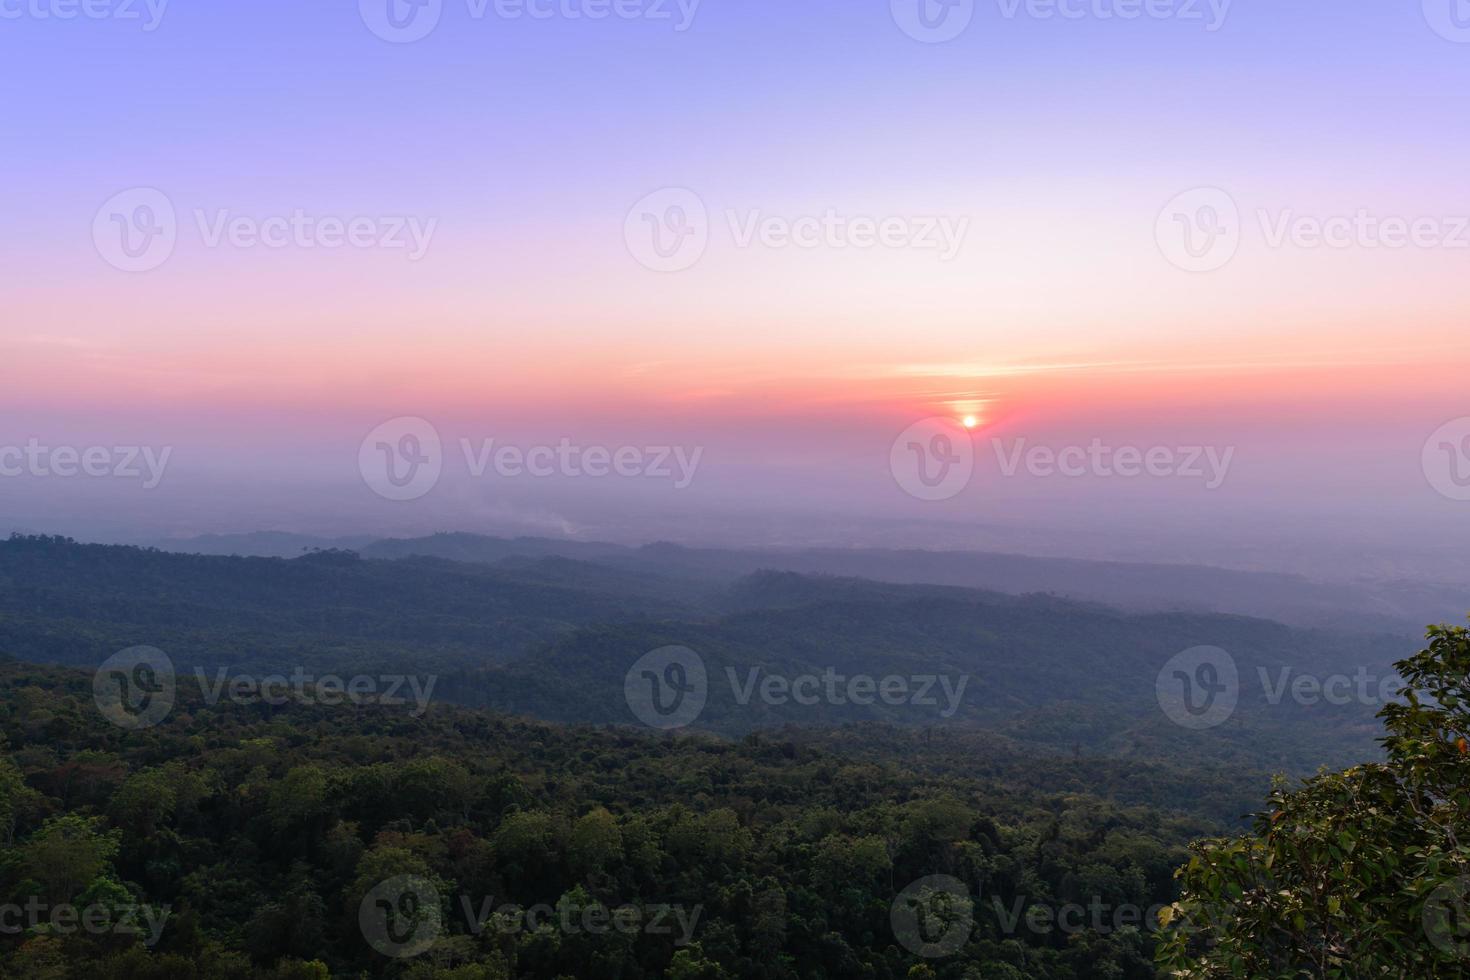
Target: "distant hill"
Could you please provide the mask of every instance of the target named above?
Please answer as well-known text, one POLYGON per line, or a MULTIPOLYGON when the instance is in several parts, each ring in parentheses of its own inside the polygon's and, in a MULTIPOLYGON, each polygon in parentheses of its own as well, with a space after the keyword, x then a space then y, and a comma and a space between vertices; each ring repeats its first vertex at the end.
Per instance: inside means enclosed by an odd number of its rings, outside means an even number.
POLYGON ((1252 768, 1298 772, 1375 753, 1374 704, 1272 703, 1266 684, 1364 671, 1379 679, 1411 647, 1395 635, 1299 629, 1260 619, 1191 611, 1140 613, 1049 595, 1014 596, 952 586, 916 585, 768 570, 728 579, 667 546, 616 550, 610 562, 505 555, 490 564, 422 557, 376 560, 348 551, 318 551, 293 559, 188 555, 45 538, 17 538, 0 544, 0 652, 25 661, 94 666, 120 649, 141 644, 163 648, 185 674, 197 667, 266 674, 301 667, 344 674, 389 671, 436 676, 439 698, 562 722, 638 725, 624 692, 628 674, 642 655, 665 646, 684 646, 697 652, 708 680, 708 700, 690 726, 730 735, 791 725, 822 727, 863 722, 990 731, 1042 751, 1147 760, 1179 753, 1252 768), (1161 712, 1156 694, 1160 671, 1176 653, 1205 644, 1228 650, 1240 670, 1239 707, 1226 723, 1205 733, 1179 728, 1161 712), (828 676, 913 679, 915 698, 867 703, 825 697, 815 704, 754 694, 766 680, 828 676))
POLYGON ((241 534, 210 534, 178 539, 162 539, 152 543, 154 547, 171 552, 246 557, 296 557, 313 549, 339 549, 358 550, 374 542, 375 536, 362 536, 331 538, 272 531, 259 531, 241 534))
MULTIPOLYGON (((423 555, 464 562, 497 563, 512 558, 569 558, 720 587, 762 569, 862 578, 885 582, 948 585, 1017 595, 1046 592, 1139 611, 1188 611, 1238 613, 1300 626, 1391 631, 1417 638, 1429 622, 1461 621, 1470 609, 1470 587, 1427 582, 1321 583, 1297 575, 1229 570, 1205 566, 1106 562, 979 552, 866 549, 743 550, 687 547, 664 543, 640 547, 533 537, 506 539, 463 533, 445 533, 417 539, 386 539, 363 543, 361 539, 321 540, 269 534, 199 539, 201 552, 216 554, 227 540, 239 549, 231 553, 291 556, 308 547, 348 547, 368 557, 392 559, 423 555)), ((190 540, 170 543, 170 550, 193 549, 190 540)))

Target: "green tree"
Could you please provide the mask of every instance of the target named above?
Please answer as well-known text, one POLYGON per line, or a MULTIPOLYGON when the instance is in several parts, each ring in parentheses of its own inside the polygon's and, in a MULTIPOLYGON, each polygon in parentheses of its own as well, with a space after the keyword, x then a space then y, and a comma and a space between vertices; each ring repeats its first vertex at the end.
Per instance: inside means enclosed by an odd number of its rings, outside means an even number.
POLYGON ((40 884, 44 896, 58 902, 69 902, 97 878, 111 871, 111 863, 118 853, 121 835, 119 831, 101 831, 102 819, 71 814, 49 818, 22 848, 22 866, 26 874, 40 884))
POLYGON ((1316 777, 1294 792, 1279 785, 1249 836, 1198 843, 1188 866, 1182 869, 1183 897, 1160 917, 1171 933, 1158 950, 1158 964, 1182 977, 1461 977, 1470 971, 1470 936, 1462 917, 1470 894, 1470 694, 1470 629, 1445 626, 1430 629, 1428 649, 1396 665, 1405 685, 1398 694, 1404 701, 1383 708, 1387 760, 1316 777))
POLYGON ((621 860, 623 851, 622 837, 615 818, 604 808, 599 807, 580 818, 572 828, 569 844, 569 859, 575 874, 584 875, 600 872, 613 863, 621 860))

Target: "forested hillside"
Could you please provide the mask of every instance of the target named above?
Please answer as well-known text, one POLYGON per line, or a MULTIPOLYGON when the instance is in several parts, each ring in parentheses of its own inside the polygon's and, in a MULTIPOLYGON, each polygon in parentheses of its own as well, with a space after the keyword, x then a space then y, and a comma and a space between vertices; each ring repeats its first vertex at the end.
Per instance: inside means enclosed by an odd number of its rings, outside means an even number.
POLYGON ((1246 766, 1261 775, 1276 768, 1300 774, 1373 754, 1377 703, 1293 698, 1285 693, 1297 678, 1363 674, 1384 690, 1404 641, 1392 636, 1292 629, 1262 620, 1200 613, 1133 614, 1049 596, 1017 597, 958 588, 758 572, 727 585, 558 557, 515 559, 496 565, 431 559, 369 560, 350 552, 314 552, 293 560, 186 555, 43 538, 0 541, 0 650, 22 660, 95 667, 117 651, 143 644, 166 652, 182 676, 288 671, 396 672, 435 679, 435 698, 564 722, 638 724, 623 695, 627 673, 644 653, 673 644, 696 652, 708 677, 708 702, 690 725, 732 735, 785 724, 814 726, 873 721, 904 725, 982 728, 1051 752, 1157 759, 1186 750, 1196 758, 1246 766), (1157 682, 1170 657, 1202 644, 1227 650, 1240 674, 1239 706, 1227 723, 1203 732, 1183 729, 1159 711, 1157 682), (815 705, 754 694, 766 680, 827 675, 932 678, 926 704, 827 699, 815 705))
POLYGON ((309 549, 344 548, 371 558, 437 557, 462 562, 489 563, 555 557, 592 562, 629 572, 677 577, 681 580, 724 584, 763 569, 861 578, 898 584, 930 583, 1016 594, 1047 592, 1139 611, 1237 612, 1301 626, 1393 631, 1416 638, 1424 623, 1459 617, 1469 605, 1463 587, 1449 582, 1408 580, 1403 577, 1353 581, 1315 581, 1299 575, 1193 565, 1071 559, 996 552, 902 550, 883 548, 730 549, 656 543, 639 547, 552 538, 499 538, 467 533, 442 533, 419 538, 318 538, 292 534, 260 532, 157 542, 164 549, 192 553, 294 557, 309 549))
POLYGON ((511 556, 492 564, 419 557, 383 560, 330 549, 292 559, 181 555, 47 538, 14 538, 0 544, 0 878, 0 977, 69 980, 408 978, 415 980, 614 978, 1153 978, 1158 910, 1181 899, 1174 877, 1192 841, 1241 831, 1278 771, 1294 776, 1380 757, 1374 695, 1393 682, 1404 645, 1392 636, 1293 629, 1264 620, 1200 613, 1131 613, 1066 599, 760 570, 729 582, 635 570, 561 555, 511 556), (1163 697, 1168 682, 1227 692, 1229 711, 1202 724, 1163 697), (654 701, 698 695, 696 709, 667 726, 633 692, 651 680, 654 701), (1323 697, 1323 678, 1377 680, 1345 700, 1323 697), (1196 649, 1218 650, 1220 663, 1186 659, 1196 649), (1213 672, 1229 662, 1234 690, 1213 672))
POLYGON ((1143 914, 1176 896, 1172 875, 1187 841, 1219 826, 1199 816, 1107 801, 1083 792, 1055 792, 1011 778, 1025 761, 997 762, 984 776, 918 771, 912 755, 870 741, 861 759, 776 736, 740 741, 542 725, 441 706, 417 720, 392 707, 210 706, 191 695, 158 727, 127 733, 108 724, 92 705, 89 675, 13 664, 1 667, 0 874, 6 893, 33 899, 40 925, 0 939, 0 970, 7 977, 157 978, 387 976, 466 979, 510 977, 900 978, 927 961, 894 932, 893 903, 911 883, 940 874, 971 883, 980 912, 962 952, 933 962, 941 977, 1151 977, 1154 940, 1143 914), (406 913, 394 940, 363 926, 364 899, 385 883, 433 902, 406 913), (1069 910, 1100 908, 1101 928, 1091 928, 1091 911, 1064 927, 1035 928, 1016 916, 1033 908, 1069 910), (49 911, 65 905, 96 909, 104 934, 52 927, 49 911), (624 932, 592 910, 629 907, 641 925, 624 932), (520 911, 539 905, 554 922, 531 928, 520 911), (110 925, 135 922, 143 935, 115 934, 110 925))

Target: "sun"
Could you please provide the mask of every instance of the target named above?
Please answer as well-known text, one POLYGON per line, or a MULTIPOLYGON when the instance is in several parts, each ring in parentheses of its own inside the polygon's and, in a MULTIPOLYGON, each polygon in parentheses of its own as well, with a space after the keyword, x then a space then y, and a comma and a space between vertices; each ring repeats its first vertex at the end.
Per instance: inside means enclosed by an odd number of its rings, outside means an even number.
POLYGON ((980 421, 973 415, 968 415, 963 418, 962 421, 963 426, 967 429, 973 429, 977 427, 980 421))

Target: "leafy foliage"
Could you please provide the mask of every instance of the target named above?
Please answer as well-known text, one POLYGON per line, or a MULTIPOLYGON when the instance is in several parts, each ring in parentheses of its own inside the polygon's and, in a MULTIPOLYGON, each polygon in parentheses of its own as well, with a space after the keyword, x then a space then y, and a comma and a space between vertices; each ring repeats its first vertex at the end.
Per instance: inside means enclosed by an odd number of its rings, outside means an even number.
POLYGON ((1173 931, 1160 953, 1160 964, 1184 977, 1461 977, 1470 969, 1470 938, 1463 915, 1470 888, 1470 694, 1470 630, 1445 626, 1431 629, 1428 648, 1397 666, 1406 683, 1399 702, 1383 709, 1387 761, 1321 775, 1294 792, 1279 786, 1250 836, 1201 843, 1182 874, 1184 896, 1165 915, 1173 931))
POLYGON ((0 667, 0 729, 8 740, 1 770, 14 839, 0 850, 0 889, 14 900, 168 911, 159 939, 55 930, 45 921, 0 940, 0 977, 102 980, 400 977, 412 980, 597 977, 791 978, 936 976, 1151 977, 1152 937, 1137 927, 1069 936, 977 913, 973 936, 951 957, 926 963, 895 940, 889 906, 909 881, 941 873, 964 881, 983 911, 1102 900, 1148 907, 1175 898, 1172 870, 1186 854, 1182 842, 1220 829, 1210 820, 1085 795, 1016 788, 1025 759, 991 762, 986 776, 912 770, 912 746, 885 753, 876 742, 861 759, 776 737, 752 736, 736 743, 700 734, 677 737, 622 729, 562 728, 441 705, 419 719, 391 706, 211 705, 188 693, 164 724, 131 733, 114 728, 93 707, 88 674, 16 664, 0 667), (375 886, 400 875, 432 884, 442 929, 421 955, 398 959, 371 949, 359 924, 359 908, 375 886), (691 933, 567 930, 554 923, 528 929, 506 906, 681 908, 691 933))

